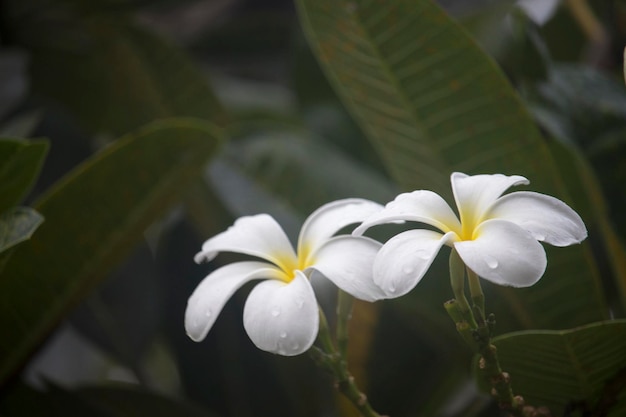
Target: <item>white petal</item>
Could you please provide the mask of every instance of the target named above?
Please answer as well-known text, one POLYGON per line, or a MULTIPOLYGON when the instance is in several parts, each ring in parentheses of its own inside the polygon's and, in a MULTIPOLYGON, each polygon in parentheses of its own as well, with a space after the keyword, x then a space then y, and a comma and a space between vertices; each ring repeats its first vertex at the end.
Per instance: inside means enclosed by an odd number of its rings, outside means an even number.
POLYGON ((272 265, 264 262, 247 261, 234 263, 217 269, 204 278, 189 298, 185 314, 185 326, 188 336, 195 341, 200 341, 204 339, 224 306, 236 290, 246 283, 254 279, 265 278, 280 278, 283 273, 272 265))
POLYGON ((575 243, 579 243, 587 237, 587 230, 580 216, 572 209, 562 201, 550 196, 533 192, 516 192, 504 196, 498 200, 488 213, 489 218, 496 218, 511 221, 532 234, 535 239, 557 246, 567 246, 575 243))
POLYGON ((506 176, 501 174, 469 176, 465 174, 456 172, 451 175, 451 183, 454 196, 462 223, 466 226, 472 227, 479 224, 484 214, 499 197, 511 186, 530 183, 527 179, 521 176, 516 175, 512 176, 506 176))
POLYGON ((289 271, 296 263, 296 255, 286 235, 278 223, 270 216, 266 214, 258 215, 241 217, 227 230, 205 241, 202 247, 202 251, 196 255, 195 259, 198 263, 202 261, 210 261, 220 252, 233 252, 256 256, 270 261, 289 271), (285 263, 289 264, 286 268, 285 263))
POLYGON ((420 229, 406 231, 395 236, 385 243, 376 257, 374 264, 374 280, 390 298, 398 297, 407 293, 417 285, 428 269, 442 246, 457 236, 452 232, 443 235, 434 231, 420 229))
POLYGON ((302 272, 296 271, 296 277, 288 284, 277 280, 264 281, 253 288, 246 302, 244 309, 244 326, 250 338, 259 349, 287 356, 297 355, 308 350, 315 340, 319 327, 319 316, 318 307, 313 290, 308 280, 302 272))
POLYGON ((513 223, 502 220, 488 220, 480 225, 477 230, 477 239, 470 241, 463 241, 455 242, 454 246, 464 263, 479 276, 500 285, 519 287, 527 287, 536 283, 544 273, 547 263, 545 251, 539 242, 528 232, 513 223))
POLYGON ((383 206, 377 203, 363 199, 352 198, 348 199, 338 200, 324 205, 319 208, 308 217, 302 227, 299 238, 298 245, 298 252, 301 257, 304 252, 311 253, 318 249, 322 244, 340 230, 349 225, 359 223, 372 214, 381 210, 383 206))
POLYGON ((404 193, 399 195, 391 202, 387 204, 383 210, 376 213, 369 217, 358 227, 354 230, 353 235, 361 235, 370 227, 377 225, 394 222, 399 220, 414 221, 428 224, 436 227, 446 233, 451 230, 456 231, 460 231, 460 224, 458 219, 450 207, 441 196, 431 191, 423 190, 418 190, 410 193, 404 193))
POLYGON ((325 244, 313 255, 314 263, 311 268, 317 270, 343 290, 357 298, 368 301, 373 301, 386 297, 381 289, 374 283, 372 270, 375 257, 382 245, 375 240, 363 237, 339 236, 330 240, 325 244))

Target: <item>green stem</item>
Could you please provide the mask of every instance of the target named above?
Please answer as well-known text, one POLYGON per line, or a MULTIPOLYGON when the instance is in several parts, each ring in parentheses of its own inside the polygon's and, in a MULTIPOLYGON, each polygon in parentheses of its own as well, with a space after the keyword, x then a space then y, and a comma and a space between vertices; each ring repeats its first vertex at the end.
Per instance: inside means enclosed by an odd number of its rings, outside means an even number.
POLYGON ((475 329, 467 322, 465 318, 466 316, 455 299, 453 299, 444 303, 444 307, 456 325, 456 329, 463 339, 472 350, 477 353, 478 349, 474 336, 475 329))
POLYGON ((478 323, 480 324, 484 323, 485 319, 485 299, 480 282, 478 275, 470 269, 466 268, 471 299, 474 306, 474 309, 478 309, 479 313, 479 317, 476 318, 478 323))
POLYGON ((458 309, 459 309, 468 325, 472 328, 476 328, 477 324, 473 315, 469 304, 465 295, 465 267, 463 262, 456 251, 457 250, 452 249, 449 259, 450 279, 451 285, 458 309))
POLYGON ((451 283, 455 298, 445 303, 444 306, 447 312, 456 325, 457 330, 469 347, 480 356, 479 363, 479 372, 492 387, 491 394, 497 401, 501 409, 507 411, 511 416, 518 417, 540 416, 545 417, 551 416, 549 410, 525 405, 522 397, 513 394, 509 375, 503 371, 500 365, 496 348, 491 342, 492 329, 495 323, 495 319, 492 314, 486 320, 485 315, 485 299, 478 276, 468 268, 465 268, 458 254, 453 250, 450 256, 450 267, 451 283), (470 309, 465 294, 464 282, 465 272, 467 272, 469 288, 474 309, 470 309))
POLYGON ((347 358, 348 338, 348 324, 351 317, 354 298, 349 294, 339 289, 338 294, 337 317, 336 339, 339 352, 344 360, 347 358))
MULTIPOLYGON (((361 392, 355 382, 354 378, 348 371, 346 358, 333 344, 327 321, 321 309, 320 310, 320 324, 318 336, 319 347, 313 346, 309 351, 312 357, 317 364, 325 369, 335 377, 337 389, 347 398, 349 399, 363 417, 382 417, 372 408, 367 399, 366 395, 361 392)), ((342 331, 346 336, 345 344, 347 342, 347 331, 342 331)), ((343 316, 347 321, 349 314, 343 316)))
POLYGON ((508 373, 502 371, 497 354, 497 348, 490 342, 479 347, 479 352, 480 356, 479 363, 479 370, 492 387, 491 394, 496 400, 500 408, 509 412, 512 416, 519 417, 525 417, 524 402, 522 397, 514 395, 512 389, 508 373))

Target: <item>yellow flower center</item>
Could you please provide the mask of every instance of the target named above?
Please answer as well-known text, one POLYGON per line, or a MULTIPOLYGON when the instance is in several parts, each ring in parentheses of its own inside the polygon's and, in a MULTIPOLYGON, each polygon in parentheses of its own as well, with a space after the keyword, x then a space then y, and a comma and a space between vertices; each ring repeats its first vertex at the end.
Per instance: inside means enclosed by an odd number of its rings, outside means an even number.
POLYGON ((468 241, 473 240, 477 238, 476 233, 476 229, 481 222, 474 210, 471 208, 465 208, 460 210, 461 232, 458 236, 464 241, 468 241))
POLYGON ((303 271, 314 264, 314 260, 310 256, 310 249, 305 244, 295 258, 289 254, 281 254, 276 257, 276 264, 283 273, 282 280, 288 283, 292 281, 295 277, 295 270, 303 271))

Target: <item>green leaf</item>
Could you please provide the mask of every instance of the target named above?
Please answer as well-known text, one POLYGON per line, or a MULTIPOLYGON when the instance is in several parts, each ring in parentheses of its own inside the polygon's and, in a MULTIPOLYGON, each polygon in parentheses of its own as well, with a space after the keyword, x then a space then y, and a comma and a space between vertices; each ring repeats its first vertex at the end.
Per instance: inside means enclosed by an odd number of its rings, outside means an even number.
POLYGON ((69 308, 97 283, 133 249, 149 225, 162 216, 176 203, 199 176, 206 161, 215 151, 219 142, 219 137, 212 125, 192 119, 173 119, 150 125, 135 133, 123 137, 74 170, 43 197, 35 207, 46 217, 46 221, 32 239, 17 250, 6 267, 0 285, 0 380, 13 372, 69 308))
POLYGON ((321 205, 333 200, 351 197, 367 198, 382 203, 394 197, 395 187, 387 180, 366 166, 359 163, 333 146, 297 131, 271 131, 233 144, 228 149, 227 158, 257 186, 289 205, 304 218, 321 205))
POLYGON ((523 396, 527 403, 537 406, 546 405, 551 409, 553 415, 563 415, 564 407, 579 407, 583 405, 594 411, 589 415, 623 416, 626 412, 626 335, 626 320, 597 323, 576 329, 563 331, 529 331, 513 333, 496 338, 493 342, 497 348, 502 369, 510 374, 514 393, 523 396))
POLYGON ((392 175, 406 188, 419 188, 427 186, 444 195, 450 195, 449 173, 454 170, 473 172, 502 165, 505 159, 509 172, 527 172, 550 158, 545 147, 538 146, 540 141, 537 131, 515 93, 495 63, 484 54, 467 34, 441 10, 430 1, 405 0, 381 3, 363 0, 353 1, 323 1, 299 0, 298 5, 305 32, 328 76, 354 117, 381 153, 392 175))
POLYGON ((57 32, 50 33, 31 28, 40 39, 50 38, 43 47, 32 47, 31 69, 33 90, 57 100, 72 111, 82 124, 93 130, 122 134, 154 120, 167 117, 188 116, 209 120, 221 125, 226 120, 221 106, 208 85, 206 78, 184 53, 166 41, 134 24, 122 13, 109 18, 97 15, 65 22, 72 31, 61 38, 57 32))
MULTIPOLYGON (((304 30, 328 77, 350 112, 379 152, 392 177, 405 189, 432 189, 451 200, 450 172, 522 174, 532 181, 533 189, 568 200, 565 187, 551 156, 530 116, 503 74, 492 60, 482 52, 466 32, 431 1, 399 0, 394 2, 310 0, 298 0, 297 4, 304 30)), ((606 318, 608 310, 602 293, 597 265, 586 244, 550 251, 548 273, 555 279, 544 279, 534 288, 509 293, 508 312, 515 315, 529 327, 569 327, 606 318), (566 302, 554 303, 554 293, 563 298, 563 287, 567 290, 566 302)))
POLYGON ((0 252, 3 252, 12 247, 30 238, 34 232, 44 220, 42 216, 36 211, 30 208, 24 207, 15 207, 0 215, 0 252))
POLYGON ((20 204, 31 189, 39 173, 48 149, 48 142, 41 140, 31 142, 17 139, 2 138, 0 141, 0 213, 1 213, 16 205, 20 204))

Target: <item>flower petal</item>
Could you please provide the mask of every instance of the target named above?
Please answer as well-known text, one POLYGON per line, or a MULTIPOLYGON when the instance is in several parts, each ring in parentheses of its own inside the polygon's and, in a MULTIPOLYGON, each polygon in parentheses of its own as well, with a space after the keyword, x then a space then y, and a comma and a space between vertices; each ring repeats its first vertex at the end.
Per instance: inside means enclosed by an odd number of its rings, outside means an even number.
POLYGON ((436 227, 446 233, 450 231, 460 231, 460 224, 458 219, 450 207, 441 196, 431 191, 423 190, 419 190, 408 193, 404 193, 399 195, 391 202, 386 205, 384 209, 367 218, 363 223, 354 230, 353 235, 361 235, 369 228, 373 226, 388 223, 395 222, 399 220, 414 221, 428 224, 436 227))
POLYGON ((382 205, 365 199, 350 198, 335 201, 324 205, 319 208, 308 217, 302 227, 299 238, 298 245, 298 252, 301 257, 305 252, 309 254, 315 251, 327 240, 340 230, 349 225, 359 223, 372 214, 383 209, 382 205))
POLYGON ((310 267, 318 271, 344 291, 360 299, 368 301, 374 301, 385 297, 383 291, 374 283, 372 270, 375 257, 382 245, 375 240, 363 237, 339 236, 331 239, 313 254, 314 264, 310 267))
POLYGON ((224 266, 212 272, 205 278, 201 282, 189 298, 185 314, 185 326, 188 336, 195 341, 203 341, 223 307, 236 290, 246 283, 254 279, 265 278, 281 278, 283 273, 272 265, 264 262, 246 261, 224 266))
POLYGON ((253 288, 246 302, 244 309, 244 326, 250 338, 259 349, 287 356, 297 355, 308 350, 315 340, 319 327, 319 316, 318 307, 313 290, 306 276, 300 271, 296 271, 296 277, 289 283, 273 280, 264 281, 253 288))
POLYGON ((528 232, 511 222, 503 220, 494 219, 483 222, 477 229, 477 236, 476 240, 455 242, 454 246, 462 260, 470 269, 483 278, 500 285, 519 287, 527 287, 536 283, 544 273, 547 263, 545 251, 539 242, 528 232))
POLYGON ((499 197, 511 186, 530 183, 526 178, 518 175, 506 176, 501 174, 468 176, 462 173, 456 172, 451 175, 451 183, 454 196, 461 220, 464 226, 470 226, 470 229, 479 224, 484 214, 499 197))
POLYGON ((557 246, 567 246, 575 243, 579 243, 587 237, 587 230, 580 216, 564 202, 548 195, 532 192, 516 192, 504 196, 498 200, 488 213, 489 218, 508 220, 516 224, 531 233, 535 239, 557 246))
POLYGON ((272 217, 266 214, 241 217, 230 227, 225 231, 205 241, 202 247, 202 251, 195 256, 195 261, 199 263, 203 261, 210 261, 220 252, 225 251, 246 254, 259 257, 272 262, 286 270, 291 270, 296 263, 296 255, 289 240, 280 226, 272 217), (284 265, 286 261, 290 265, 284 265))
POLYGON ((441 247, 456 237, 452 231, 445 235, 429 230, 419 229, 406 231, 395 236, 385 243, 375 259, 373 272, 375 281, 390 298, 402 296, 414 288, 423 277, 435 258, 441 247))

